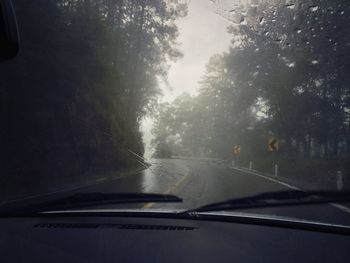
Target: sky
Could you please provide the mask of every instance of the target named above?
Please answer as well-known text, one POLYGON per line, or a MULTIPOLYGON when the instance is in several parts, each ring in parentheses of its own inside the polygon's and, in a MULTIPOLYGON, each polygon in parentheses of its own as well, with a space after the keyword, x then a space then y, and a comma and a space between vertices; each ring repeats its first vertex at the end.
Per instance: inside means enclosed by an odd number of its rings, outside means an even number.
MULTIPOLYGON (((180 34, 178 39, 179 47, 183 54, 182 58, 172 64, 168 74, 169 87, 164 84, 160 84, 164 95, 160 100, 171 102, 178 96, 185 92, 195 95, 199 88, 199 81, 204 74, 206 65, 212 55, 226 51, 230 44, 231 37, 227 32, 227 28, 229 22, 214 12, 209 7, 209 0, 191 0, 189 4, 189 9, 188 16, 179 20, 177 24, 180 34)), ((147 117, 142 123, 141 128, 144 135, 144 140, 146 147, 145 157, 149 157, 151 153, 150 142, 152 138, 151 132, 153 120, 147 117)))

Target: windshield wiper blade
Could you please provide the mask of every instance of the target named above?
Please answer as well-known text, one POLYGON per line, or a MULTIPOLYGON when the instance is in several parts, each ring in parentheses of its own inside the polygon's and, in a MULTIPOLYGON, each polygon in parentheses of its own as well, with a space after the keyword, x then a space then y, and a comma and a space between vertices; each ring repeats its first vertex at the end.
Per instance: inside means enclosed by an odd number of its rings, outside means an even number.
POLYGON ((176 202, 182 202, 182 199, 174 195, 161 194, 147 193, 105 193, 95 192, 93 193, 84 193, 74 194, 70 196, 54 200, 43 202, 38 204, 36 203, 29 205, 25 205, 21 207, 17 207, 8 209, 2 209, 2 212, 0 214, 24 214, 37 213, 45 211, 54 210, 66 210, 87 207, 105 205, 116 204, 139 203, 150 203, 148 202, 156 203, 167 202, 165 203, 176 202))
POLYGON ((220 211, 250 209, 274 207, 296 206, 301 205, 306 205, 330 203, 335 202, 339 203, 346 202, 350 202, 350 191, 312 191, 290 190, 286 190, 288 191, 270 192, 264 193, 248 197, 240 198, 236 199, 232 199, 225 201, 202 206, 198 208, 185 211, 184 213, 201 212, 220 211))

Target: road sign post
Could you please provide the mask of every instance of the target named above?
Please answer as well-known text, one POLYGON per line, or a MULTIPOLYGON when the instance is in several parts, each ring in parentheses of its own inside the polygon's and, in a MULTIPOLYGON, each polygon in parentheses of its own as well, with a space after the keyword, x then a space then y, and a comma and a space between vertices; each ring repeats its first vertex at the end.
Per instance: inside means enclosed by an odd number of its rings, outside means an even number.
POLYGON ((234 155, 239 155, 241 151, 241 149, 240 145, 236 145, 233 147, 233 151, 234 155))
POLYGON ((235 157, 234 158, 232 162, 232 166, 235 167, 235 164, 236 166, 239 162, 238 163, 240 152, 241 152, 241 148, 240 145, 235 145, 233 148, 233 153, 235 157))
POLYGON ((337 190, 343 190, 344 184, 343 179, 343 175, 342 171, 337 171, 337 190))
POLYGON ((273 137, 270 137, 268 141, 268 151, 271 152, 272 156, 272 165, 274 168, 274 176, 277 177, 278 177, 278 165, 276 161, 276 155, 279 149, 279 140, 277 138, 273 137))
POLYGON ((278 175, 278 166, 276 163, 274 166, 274 175, 277 179, 278 175))

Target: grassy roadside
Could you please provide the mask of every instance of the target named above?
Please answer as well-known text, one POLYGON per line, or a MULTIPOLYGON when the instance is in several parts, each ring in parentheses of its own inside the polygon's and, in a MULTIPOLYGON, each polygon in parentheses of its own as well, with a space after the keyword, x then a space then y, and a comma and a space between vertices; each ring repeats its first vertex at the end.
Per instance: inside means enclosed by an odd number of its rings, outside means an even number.
MULTIPOLYGON (((278 175, 281 179, 311 189, 336 189, 337 171, 341 171, 343 175, 344 189, 350 189, 350 160, 346 159, 338 160, 319 160, 297 159, 282 159, 280 158, 275 160, 278 165, 278 175)), ((253 163, 253 169, 267 174, 274 175, 274 162, 270 159, 263 159, 253 163)), ((247 164, 242 164, 243 167, 248 167, 249 163, 247 164)))

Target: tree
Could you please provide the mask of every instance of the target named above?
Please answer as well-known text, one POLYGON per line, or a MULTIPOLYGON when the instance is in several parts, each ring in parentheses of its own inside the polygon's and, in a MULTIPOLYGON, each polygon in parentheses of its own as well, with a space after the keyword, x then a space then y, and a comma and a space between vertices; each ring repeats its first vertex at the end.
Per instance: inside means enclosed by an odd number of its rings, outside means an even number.
POLYGON ((38 0, 34 4, 24 0, 16 0, 15 4, 22 41, 21 53, 16 60, 1 65, 0 80, 3 99, 0 112, 3 122, 1 132, 1 163, 6 164, 3 174, 8 178, 30 178, 38 181, 53 177, 75 177, 118 170, 133 167, 139 164, 129 153, 129 148, 142 156, 144 147, 139 129, 140 121, 147 112, 152 110, 159 94, 158 80, 166 77, 169 62, 181 56, 176 43, 178 32, 175 22, 179 17, 186 15, 187 5, 161 0, 122 0, 38 0))
MULTIPOLYGON (((180 135, 179 142, 187 138, 183 147, 191 145, 189 141, 196 142, 198 135, 202 138, 198 146, 191 149, 202 149, 198 152, 192 151, 197 155, 210 154, 224 158, 232 157, 232 145, 241 145, 242 150, 241 159, 262 159, 268 154, 266 145, 268 138, 274 135, 282 140, 281 155, 285 158, 332 158, 349 155, 349 83, 348 72, 350 35, 347 29, 350 25, 349 7, 345 0, 330 1, 321 0, 317 2, 305 1, 262 3, 252 6, 237 6, 228 17, 234 24, 228 29, 232 36, 232 44, 229 50, 223 54, 213 55, 209 62, 201 83, 202 87, 198 96, 191 99, 192 107, 205 113, 206 119, 200 126, 194 124, 199 120, 193 114, 183 121, 188 128, 180 135), (205 135, 199 130, 206 130, 205 135)), ((184 114, 177 115, 175 110, 172 120, 176 123, 184 114)))

